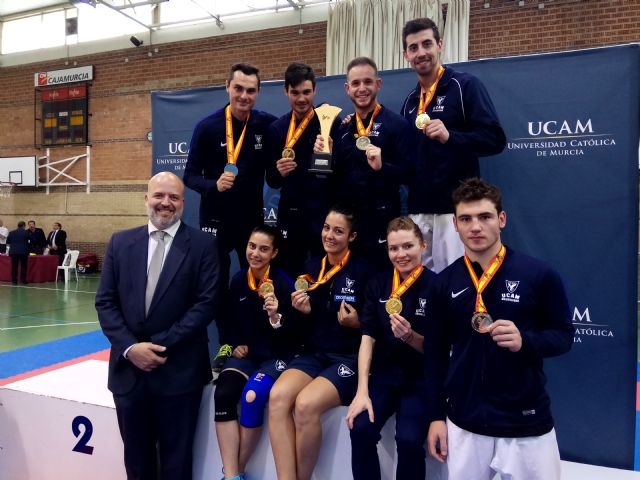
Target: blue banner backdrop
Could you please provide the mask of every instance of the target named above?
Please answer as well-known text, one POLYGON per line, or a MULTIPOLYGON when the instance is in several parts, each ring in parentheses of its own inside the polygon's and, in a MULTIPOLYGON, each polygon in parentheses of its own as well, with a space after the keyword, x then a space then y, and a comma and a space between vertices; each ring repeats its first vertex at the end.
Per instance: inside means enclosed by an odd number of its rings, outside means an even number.
MULTIPOLYGON (((573 350, 567 355, 545 362, 562 459, 633 470, 637 353, 638 150, 640 125, 640 44, 598 49, 461 63, 454 68, 476 74, 487 86, 507 134, 508 146, 501 155, 480 160, 483 176, 502 187, 508 220, 503 239, 512 247, 548 261, 562 273, 567 286, 576 333, 573 350)), ((153 137, 153 173, 169 169, 180 175, 184 168, 193 127, 199 119, 228 103, 224 87, 152 93, 153 137)), ((382 72, 383 84, 379 100, 397 112, 406 94, 417 83, 414 73, 409 70, 382 72)), ((326 101, 352 112, 351 104, 343 89, 344 76, 318 79, 317 104, 326 101)), ((264 82, 256 107, 281 116, 288 108, 281 82, 264 82)), ((277 193, 265 187, 265 219, 276 219, 277 193)), ((185 220, 197 226, 198 196, 189 190, 185 220)))

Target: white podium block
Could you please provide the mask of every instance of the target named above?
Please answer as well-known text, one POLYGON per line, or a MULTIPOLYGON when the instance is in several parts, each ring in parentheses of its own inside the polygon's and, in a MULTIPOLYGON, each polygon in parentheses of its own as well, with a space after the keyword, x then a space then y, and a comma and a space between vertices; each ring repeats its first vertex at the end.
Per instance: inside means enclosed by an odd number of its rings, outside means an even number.
MULTIPOLYGON (((76 480, 117 480, 126 478, 123 462, 123 447, 118 428, 113 398, 107 387, 107 362, 99 360, 88 360, 83 362, 12 383, 0 389, 0 479, 5 480, 76 480)), ((351 449, 348 429, 345 423, 346 407, 331 409, 323 417, 323 442, 313 480, 351 480, 351 449)), ((194 446, 194 480, 216 480, 222 477, 222 466, 213 420, 214 404, 212 384, 204 388, 194 446)), ((277 480, 276 472, 268 435, 268 426, 265 420, 262 437, 247 467, 247 477, 252 480, 277 480)), ((383 478, 394 478, 396 458, 393 417, 383 429, 383 438, 378 447, 383 478)), ((442 477, 434 473, 429 480, 437 480, 442 477)), ((431 473, 434 461, 430 461, 427 466, 431 473)))
POLYGON ((36 480, 79 479, 113 480, 126 478, 123 462, 123 451, 111 393, 106 389, 107 363, 103 361, 91 360, 13 383, 0 389, 0 477, 4 480, 36 480))

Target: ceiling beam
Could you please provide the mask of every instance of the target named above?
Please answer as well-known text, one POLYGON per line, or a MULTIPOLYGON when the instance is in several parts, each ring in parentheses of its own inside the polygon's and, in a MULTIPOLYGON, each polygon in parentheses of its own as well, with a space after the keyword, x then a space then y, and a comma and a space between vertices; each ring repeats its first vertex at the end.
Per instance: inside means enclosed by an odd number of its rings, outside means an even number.
POLYGON ((150 30, 151 32, 151 27, 148 25, 139 20, 138 19, 122 10, 120 10, 104 0, 97 0, 98 3, 107 7, 117 12, 133 21, 137 23, 146 29, 150 30))

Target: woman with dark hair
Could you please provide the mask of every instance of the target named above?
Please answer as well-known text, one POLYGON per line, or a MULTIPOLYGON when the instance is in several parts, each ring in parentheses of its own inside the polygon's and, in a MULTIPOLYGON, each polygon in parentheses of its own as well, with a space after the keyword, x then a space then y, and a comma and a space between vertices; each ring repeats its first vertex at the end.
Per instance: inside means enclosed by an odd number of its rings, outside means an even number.
POLYGON ((358 389, 347 413, 347 424, 351 430, 352 456, 352 469, 354 480, 373 480, 381 478, 377 449, 380 433, 387 420, 396 414, 397 479, 414 478, 425 479, 425 440, 428 429, 424 398, 423 355, 423 335, 426 323, 425 310, 436 274, 422 267, 421 258, 426 246, 418 226, 408 217, 398 217, 390 222, 387 229, 387 249, 394 270, 377 275, 368 286, 361 318, 363 332, 358 357, 358 389))
POLYGON ((351 256, 350 245, 356 237, 356 225, 353 213, 345 208, 333 207, 326 216, 321 236, 326 256, 309 260, 305 266, 305 273, 296 280, 296 290, 291 297, 293 307, 304 315, 303 322, 307 328, 304 353, 292 361, 273 387, 269 403, 269 429, 271 444, 279 480, 308 480, 312 475, 318 456, 322 440, 321 414, 334 407, 349 404, 355 392, 357 382, 356 369, 357 351, 360 340, 360 328, 359 311, 364 300, 363 292, 369 271, 366 262, 351 256))
POLYGON ((259 438, 262 430, 264 408, 269 397, 270 388, 299 349, 300 342, 296 322, 297 313, 291 307, 290 299, 294 284, 284 272, 271 268, 271 263, 278 253, 279 232, 274 228, 267 226, 257 226, 251 233, 246 249, 248 268, 240 270, 232 279, 229 289, 229 332, 233 347, 232 357, 227 360, 217 380, 215 392, 215 423, 225 479, 244 480, 244 470, 259 438), (238 416, 238 403, 242 404, 238 416))

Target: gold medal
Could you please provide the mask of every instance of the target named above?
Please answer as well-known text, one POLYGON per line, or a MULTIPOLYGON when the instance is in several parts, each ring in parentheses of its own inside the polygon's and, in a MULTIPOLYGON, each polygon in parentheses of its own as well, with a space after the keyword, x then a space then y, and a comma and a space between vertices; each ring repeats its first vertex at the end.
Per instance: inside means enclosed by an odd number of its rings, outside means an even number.
POLYGON ((403 307, 402 302, 399 298, 393 297, 391 297, 386 303, 385 308, 387 312, 391 315, 392 314, 397 314, 401 313, 403 307))
POLYGON ((475 312, 472 317, 471 322, 473 329, 480 333, 484 333, 488 332, 489 328, 493 321, 490 315, 486 312, 475 312))
POLYGON ((430 120, 430 116, 426 113, 422 113, 416 117, 415 124, 416 127, 420 130, 421 130, 425 127, 426 123, 430 120))
POLYGON ((291 148, 285 148, 282 152, 282 158, 291 159, 295 159, 295 151, 291 148))
POLYGON ((295 281, 294 286, 297 292, 298 291, 307 291, 309 287, 309 283, 306 279, 302 278, 299 278, 295 281))
POLYGON ((364 151, 371 142, 368 136, 359 136, 356 141, 356 147, 359 149, 364 151))
POLYGON ((269 294, 274 292, 274 285, 270 282, 263 282, 259 287, 259 292, 260 296, 265 297, 265 295, 269 294))

